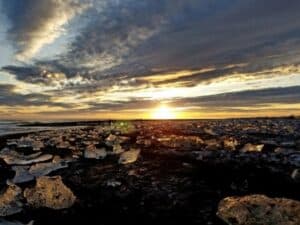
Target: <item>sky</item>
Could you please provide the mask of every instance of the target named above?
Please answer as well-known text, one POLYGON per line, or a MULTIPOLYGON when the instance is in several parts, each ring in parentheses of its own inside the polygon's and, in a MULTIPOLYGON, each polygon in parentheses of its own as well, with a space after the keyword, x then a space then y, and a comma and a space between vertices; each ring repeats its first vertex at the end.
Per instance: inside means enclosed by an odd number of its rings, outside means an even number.
POLYGON ((61 119, 148 119, 157 114, 159 108, 164 107, 176 118, 221 118, 300 115, 300 0, 294 0, 136 0, 0 0, 0 119, 50 120, 61 119))

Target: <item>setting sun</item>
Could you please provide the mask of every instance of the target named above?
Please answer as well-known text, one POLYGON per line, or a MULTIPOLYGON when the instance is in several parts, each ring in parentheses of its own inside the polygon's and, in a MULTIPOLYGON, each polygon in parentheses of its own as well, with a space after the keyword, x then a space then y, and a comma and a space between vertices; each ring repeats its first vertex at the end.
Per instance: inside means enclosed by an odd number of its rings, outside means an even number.
POLYGON ((161 105, 161 106, 157 108, 153 111, 152 118, 155 119, 174 119, 176 118, 176 114, 173 111, 173 109, 165 105, 161 105))

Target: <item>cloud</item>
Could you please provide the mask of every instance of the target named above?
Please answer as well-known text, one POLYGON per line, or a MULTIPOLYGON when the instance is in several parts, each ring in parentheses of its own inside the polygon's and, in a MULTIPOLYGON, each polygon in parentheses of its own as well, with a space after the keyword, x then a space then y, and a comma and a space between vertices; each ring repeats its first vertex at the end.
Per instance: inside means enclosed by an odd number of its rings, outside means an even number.
MULTIPOLYGON (((233 72, 246 73, 253 73, 262 70, 269 70, 276 67, 299 63, 300 43, 298 38, 299 32, 300 20, 298 11, 300 4, 298 0, 292 0, 287 4, 279 0, 268 0, 264 1, 250 0, 241 1, 233 0, 208 1, 184 0, 175 0, 171 2, 167 0, 157 1, 150 0, 140 1, 129 0, 117 1, 93 1, 94 6, 89 11, 86 25, 80 30, 74 41, 72 41, 64 54, 60 55, 59 60, 49 60, 49 62, 33 62, 34 66, 41 67, 50 66, 53 73, 62 72, 68 78, 80 75, 85 78, 102 81, 107 79, 136 78, 161 74, 161 82, 164 82, 164 75, 173 72, 188 70, 200 70, 211 67, 217 70, 200 74, 203 79, 213 79, 233 72), (239 64, 247 64, 247 66, 232 68, 226 66, 239 64)), ((27 21, 28 25, 21 23, 16 30, 25 31, 31 30, 30 27, 37 27, 34 22, 27 21)), ((72 2, 68 0, 61 3, 64 7, 72 2)), ((83 8, 82 3, 75 4, 74 8, 83 8)), ((196 85, 191 81, 187 81, 187 85, 196 85)), ((38 72, 35 76, 41 76, 38 72)), ((196 78, 193 82, 199 82, 196 78)), ((57 16, 54 12, 53 17, 57 16)))
POLYGON ((291 86, 293 87, 279 88, 272 88, 256 90, 251 90, 214 95, 198 97, 190 98, 184 98, 173 101, 174 105, 179 105, 183 107, 198 107, 205 108, 211 110, 236 110, 236 108, 247 107, 255 109, 261 106, 270 106, 273 104, 300 104, 300 86, 291 86))
POLYGON ((23 1, 16 0, 2 1, 4 10, 11 24, 11 26, 8 32, 8 39, 12 41, 16 48, 16 57, 18 60, 25 61, 35 56, 42 47, 53 42, 56 39, 63 34, 65 26, 77 15, 81 13, 89 7, 89 4, 84 4, 77 0, 21 0, 23 1))
POLYGON ((62 103, 55 103, 51 101, 51 96, 42 94, 21 94, 16 92, 15 89, 18 88, 14 85, 6 84, 0 84, 0 106, 13 107, 24 106, 22 107, 39 106, 50 106, 66 107, 70 106, 70 105, 62 103))
MULTIPOLYGON (((16 80, 46 86, 53 86, 57 88, 49 94, 53 97, 61 97, 61 95, 74 101, 84 101, 89 110, 122 109, 144 108, 148 105, 154 106, 155 103, 137 95, 141 89, 146 91, 166 88, 163 93, 167 93, 169 87, 184 87, 186 92, 197 90, 197 92, 189 93, 190 99, 183 95, 181 99, 175 89, 174 103, 188 107, 197 107, 227 109, 248 106, 256 107, 260 104, 288 104, 297 103, 298 87, 290 88, 275 88, 281 86, 291 86, 288 75, 299 73, 300 57, 300 16, 299 12, 300 4, 299 0, 291 0, 287 3, 281 0, 202 0, 163 0, 159 1, 147 0, 142 1, 130 0, 105 0, 101 1, 91 0, 94 4, 85 15, 84 22, 75 37, 62 53, 54 59, 40 60, 36 59, 24 64, 2 66, 2 70, 15 76, 16 80), (220 83, 225 86, 217 90, 230 90, 236 85, 258 89, 271 86, 258 82, 268 80, 274 88, 262 90, 251 90, 223 95, 200 96, 202 89, 195 89, 198 85, 207 86, 220 83), (234 83, 226 82, 233 77, 239 81, 234 83), (276 81, 279 76, 282 83, 271 83, 272 79, 276 81)), ((17 53, 24 58, 30 58, 46 44, 52 42, 63 33, 62 29, 77 15, 82 13, 89 5, 87 1, 57 0, 27 0, 21 1, 13 0, 4 2, 7 15, 11 23, 10 36, 17 49, 17 53)))

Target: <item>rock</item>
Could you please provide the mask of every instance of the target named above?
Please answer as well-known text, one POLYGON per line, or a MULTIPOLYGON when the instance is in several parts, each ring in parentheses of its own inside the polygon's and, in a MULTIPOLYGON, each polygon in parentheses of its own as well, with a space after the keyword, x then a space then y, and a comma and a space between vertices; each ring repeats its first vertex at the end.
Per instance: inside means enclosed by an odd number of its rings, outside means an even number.
POLYGON ((239 151, 244 152, 261 152, 264 146, 264 144, 260 144, 256 145, 254 144, 248 143, 244 145, 244 147, 239 151))
POLYGON ((13 179, 12 180, 13 183, 15 184, 27 182, 34 180, 34 177, 31 173, 30 175, 29 168, 31 167, 27 166, 14 166, 11 168, 15 171, 15 175, 13 179))
POLYGON ((76 199, 75 195, 72 192, 69 188, 64 185, 60 176, 53 177, 41 177, 37 178, 36 186, 32 188, 26 188, 24 192, 24 196, 29 204, 31 206, 35 208, 45 207, 55 209, 62 209, 71 207, 74 203, 76 199))
POLYGON ((8 186, 4 192, 0 195, 0 216, 9 216, 18 213, 22 211, 22 207, 23 205, 21 201, 22 197, 22 189, 19 187, 13 184, 8 184, 8 186))
POLYGON ((300 169, 295 169, 292 173, 291 175, 292 179, 296 181, 296 182, 300 182, 300 169))
POLYGON ((88 159, 103 159, 107 156, 107 152, 106 152, 105 148, 99 148, 101 149, 96 148, 93 144, 92 146, 88 146, 84 152, 84 157, 88 159))
POLYGON ((136 161, 140 153, 140 149, 132 149, 130 150, 125 152, 121 154, 118 162, 120 163, 118 164, 127 164, 132 163, 136 161))
POLYGON ((47 175, 54 171, 64 168, 68 167, 67 163, 63 162, 59 156, 55 156, 52 162, 41 163, 37 164, 31 166, 29 172, 35 177, 39 177, 47 175))
POLYGON ((266 196, 262 195, 249 195, 251 196, 239 197, 229 197, 224 199, 219 203, 217 215, 225 222, 230 225, 300 225, 300 202, 298 201, 282 198, 270 198, 266 196))

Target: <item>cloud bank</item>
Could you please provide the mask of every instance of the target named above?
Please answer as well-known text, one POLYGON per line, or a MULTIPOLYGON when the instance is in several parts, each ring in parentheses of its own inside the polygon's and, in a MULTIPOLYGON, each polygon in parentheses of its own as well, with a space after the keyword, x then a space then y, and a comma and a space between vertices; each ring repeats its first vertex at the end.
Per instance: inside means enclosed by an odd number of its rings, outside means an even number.
POLYGON ((90 110, 107 109, 134 109, 151 107, 155 104, 139 94, 140 91, 176 88, 185 88, 185 90, 197 90, 192 98, 175 96, 171 101, 179 105, 210 107, 228 102, 222 109, 245 107, 245 102, 254 108, 263 104, 275 104, 271 96, 280 100, 277 104, 296 104, 298 95, 292 90, 297 90, 300 79, 296 76, 300 71, 300 2, 296 0, 285 2, 281 0, 247 0, 243 1, 233 0, 163 0, 159 1, 149 0, 140 1, 134 0, 104 0, 100 1, 92 0, 27 0, 21 1, 2 1, 4 12, 10 24, 7 36, 15 48, 17 59, 28 61, 22 64, 2 65, 2 71, 13 75, 18 81, 57 89, 48 94, 54 98, 61 94, 66 98, 79 101, 90 110), (32 59, 46 44, 53 43, 62 35, 73 20, 82 25, 63 53, 52 59, 32 59), (202 96, 201 89, 195 89, 198 85, 217 86, 222 79, 225 87, 232 77, 239 80, 241 86, 250 79, 254 80, 252 87, 256 90, 241 90, 238 94, 234 89, 232 94, 214 94, 209 97, 202 96), (279 78, 282 83, 272 83, 272 87, 261 82, 279 78), (288 77, 294 76, 295 87, 291 87, 288 77))

